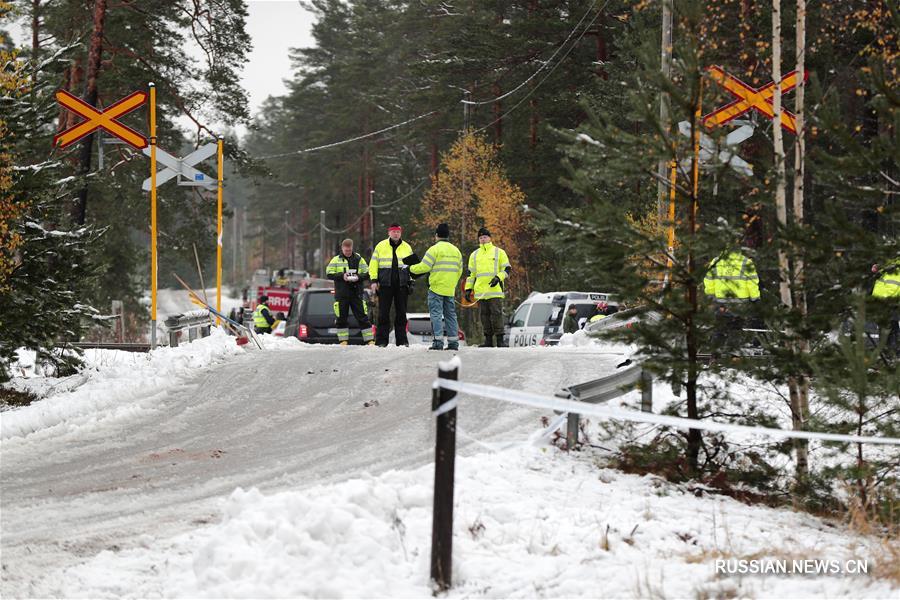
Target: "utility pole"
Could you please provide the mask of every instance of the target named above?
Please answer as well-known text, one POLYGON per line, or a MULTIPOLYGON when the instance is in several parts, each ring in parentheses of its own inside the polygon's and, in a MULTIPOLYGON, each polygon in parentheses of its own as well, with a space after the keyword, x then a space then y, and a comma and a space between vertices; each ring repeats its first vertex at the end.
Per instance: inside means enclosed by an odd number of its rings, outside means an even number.
POLYGON ((320 278, 325 278, 325 210, 321 210, 320 213, 320 274, 320 278))
POLYGON ((232 283, 234 286, 238 286, 237 271, 238 249, 237 250, 238 240, 238 220, 239 208, 235 208, 232 218, 233 231, 231 245, 232 243, 232 283))
MULTIPOLYGON (((666 81, 671 79, 673 33, 673 18, 672 14, 673 0, 661 0, 662 11, 661 60, 661 72, 666 81)), ((669 160, 665 157, 661 157, 658 166, 658 214, 661 220, 666 218, 668 212, 667 201, 667 191, 668 171, 667 167, 669 160)), ((660 126, 665 132, 669 132, 670 126, 669 98, 667 92, 661 91, 660 96, 660 126)))
POLYGON ((284 266, 287 267, 291 264, 290 253, 290 237, 291 233, 289 228, 289 224, 290 210, 286 209, 284 212, 284 216, 285 220, 284 225, 284 231, 285 235, 284 240, 284 266))
POLYGON ((371 244, 371 248, 374 252, 374 248, 376 243, 375 235, 376 236, 375 230, 374 209, 374 198, 375 192, 373 188, 369 194, 369 218, 370 224, 371 244))

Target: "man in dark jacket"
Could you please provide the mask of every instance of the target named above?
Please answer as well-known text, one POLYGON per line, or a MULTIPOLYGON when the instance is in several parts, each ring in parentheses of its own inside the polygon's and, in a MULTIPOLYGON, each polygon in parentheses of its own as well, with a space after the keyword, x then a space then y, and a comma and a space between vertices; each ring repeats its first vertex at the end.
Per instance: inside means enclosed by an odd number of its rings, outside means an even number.
POLYGON ((415 264, 418 260, 410 245, 401 239, 402 229, 398 223, 392 223, 388 229, 388 237, 375 246, 369 265, 372 291, 378 294, 378 319, 376 335, 377 346, 387 346, 391 327, 390 311, 393 303, 395 313, 393 322, 396 346, 407 346, 407 300, 411 285, 411 280, 408 268, 409 264, 415 264))
POLYGON ((348 345, 349 339, 348 316, 351 309, 359 324, 364 342, 370 345, 374 344, 372 328, 367 313, 367 308, 363 300, 363 291, 365 283, 369 278, 369 272, 367 263, 358 253, 353 252, 353 240, 345 239, 341 246, 341 253, 335 256, 327 265, 326 272, 327 277, 333 281, 335 286, 335 311, 337 318, 336 324, 338 340, 341 345, 348 345))

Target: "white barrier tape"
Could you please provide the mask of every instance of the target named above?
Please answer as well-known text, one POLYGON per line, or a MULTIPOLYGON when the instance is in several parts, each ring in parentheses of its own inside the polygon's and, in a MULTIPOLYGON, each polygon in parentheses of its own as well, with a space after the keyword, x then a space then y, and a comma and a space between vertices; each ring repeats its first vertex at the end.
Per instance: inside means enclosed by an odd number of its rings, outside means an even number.
POLYGON ((517 446, 523 445, 523 442, 519 441, 510 441, 490 443, 483 442, 467 432, 457 423, 456 428, 457 433, 463 438, 489 451, 494 452, 500 451, 517 446))
POLYGON ((606 418, 685 428, 713 431, 768 435, 776 437, 832 441, 850 443, 865 443, 891 445, 900 445, 900 439, 787 430, 765 428, 683 418, 626 410, 512 390, 485 385, 442 379, 437 379, 433 385, 456 391, 532 407, 606 418))
POLYGON ((433 416, 437 417, 449 411, 457 408, 458 402, 458 397, 454 397, 453 399, 443 404, 433 411, 433 416))
POLYGON ((533 445, 548 438, 561 427, 566 424, 568 417, 568 413, 564 413, 556 417, 547 428, 536 432, 529 437, 528 442, 533 445))

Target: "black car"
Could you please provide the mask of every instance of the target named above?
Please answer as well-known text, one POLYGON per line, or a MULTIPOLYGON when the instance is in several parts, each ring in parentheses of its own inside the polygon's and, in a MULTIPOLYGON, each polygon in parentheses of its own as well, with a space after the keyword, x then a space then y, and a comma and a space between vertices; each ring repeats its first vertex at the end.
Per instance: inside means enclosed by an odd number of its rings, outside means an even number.
MULTIPOLYGON (((326 288, 310 288, 296 292, 292 300, 285 327, 284 337, 292 336, 309 343, 336 344, 339 342, 337 335, 334 290, 326 288)), ((364 344, 359 324, 351 312, 348 318, 349 344, 364 344)), ((371 316, 372 306, 366 300, 365 304, 371 316)))

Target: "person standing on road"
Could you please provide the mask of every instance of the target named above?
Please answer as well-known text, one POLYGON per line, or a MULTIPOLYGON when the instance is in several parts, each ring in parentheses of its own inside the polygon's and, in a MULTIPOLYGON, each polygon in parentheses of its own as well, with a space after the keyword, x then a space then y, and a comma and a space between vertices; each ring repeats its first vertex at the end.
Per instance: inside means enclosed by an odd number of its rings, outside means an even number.
POLYGON ((578 321, 578 310, 575 304, 569 306, 563 322, 563 333, 574 333, 579 330, 578 321))
POLYGON ((754 261, 739 248, 733 248, 725 251, 711 261, 704 279, 704 292, 714 300, 716 325, 711 340, 714 354, 718 354, 721 348, 728 349, 739 344, 745 320, 751 316, 749 305, 760 300, 759 278, 754 261))
POLYGON ((259 297, 257 305, 253 313, 254 332, 258 333, 271 333, 275 320, 267 304, 268 298, 265 294, 259 297))
POLYGON ((372 292, 378 295, 378 317, 376 333, 376 344, 382 348, 388 345, 391 323, 390 314, 392 303, 394 308, 394 318, 393 323, 396 346, 408 346, 407 331, 407 301, 410 291, 411 278, 407 267, 411 264, 415 264, 418 260, 412 248, 407 242, 402 240, 402 227, 397 223, 392 223, 388 228, 388 238, 380 242, 375 246, 369 265, 372 292))
POLYGON ((881 269, 877 263, 872 266, 872 272, 878 275, 872 291, 872 297, 889 308, 888 336, 885 347, 896 354, 900 354, 900 259, 894 259, 881 269))
POLYGON ((415 275, 429 274, 428 304, 433 331, 433 343, 430 349, 443 350, 443 337, 446 332, 448 350, 457 350, 459 346, 458 337, 458 326, 455 308, 455 294, 457 284, 462 274, 462 255, 459 249, 448 241, 450 230, 446 223, 442 223, 437 226, 435 234, 436 243, 428 249, 421 262, 410 267, 411 273, 415 275))
POLYGON ((368 311, 366 305, 363 301, 363 291, 365 282, 370 277, 367 263, 358 253, 353 252, 353 241, 349 239, 344 239, 341 245, 341 253, 332 258, 326 269, 327 277, 333 281, 335 286, 335 306, 337 335, 340 345, 348 345, 349 339, 348 317, 350 309, 358 320, 364 343, 374 345, 372 328, 368 316, 368 311))
POLYGON ((490 231, 483 226, 478 232, 479 247, 471 253, 468 262, 469 275, 466 280, 466 301, 478 300, 480 316, 485 338, 484 347, 492 347, 496 336, 496 347, 502 347, 503 329, 504 282, 508 278, 511 267, 506 252, 492 244, 490 231))

